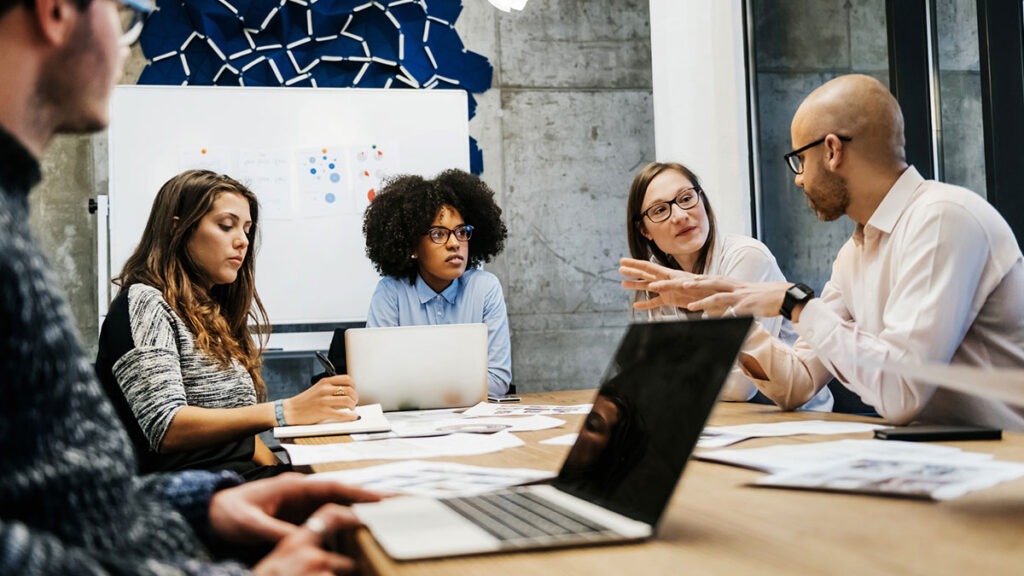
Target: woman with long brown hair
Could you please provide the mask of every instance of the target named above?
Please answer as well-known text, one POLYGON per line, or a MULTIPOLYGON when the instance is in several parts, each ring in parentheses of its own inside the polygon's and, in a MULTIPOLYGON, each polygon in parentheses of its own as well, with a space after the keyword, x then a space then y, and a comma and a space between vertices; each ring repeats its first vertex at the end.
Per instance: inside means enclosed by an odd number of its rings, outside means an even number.
POLYGON ((269 334, 267 316, 255 288, 255 249, 258 233, 259 204, 250 189, 229 177, 204 170, 189 170, 170 179, 158 192, 140 243, 115 281, 120 288, 102 327, 96 369, 137 449, 142 472, 195 468, 235 470, 250 478, 275 474, 283 468, 256 435, 275 426, 351 419, 358 397, 350 378, 344 375, 322 379, 309 389, 289 399, 267 402, 261 371, 261 345, 269 334))
MULTIPOLYGON (((697 175, 687 166, 670 162, 652 162, 638 172, 631 185, 627 202, 627 237, 632 258, 657 264, 665 268, 700 275, 720 275, 743 281, 785 281, 774 257, 765 245, 754 238, 732 234, 720 234, 712 207, 697 175)), ((754 398, 757 391, 755 384, 736 366, 722 390, 723 400, 744 401, 754 398)), ((797 339, 789 319, 774 317, 758 320, 770 333, 791 344, 797 339)), ((834 400, 826 387, 805 405, 804 409, 831 411, 834 400)), ((669 307, 649 311, 649 320, 686 317, 688 311, 669 307)), ((628 269, 628 260, 624 260, 624 269, 628 269)), ((639 298, 645 297, 643 292, 637 292, 639 298)))

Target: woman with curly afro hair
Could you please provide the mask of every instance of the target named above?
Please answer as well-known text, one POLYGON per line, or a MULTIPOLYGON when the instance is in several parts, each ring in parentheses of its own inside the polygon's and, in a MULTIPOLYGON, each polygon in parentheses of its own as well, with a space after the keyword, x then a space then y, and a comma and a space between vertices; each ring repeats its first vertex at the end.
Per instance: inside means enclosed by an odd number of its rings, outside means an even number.
POLYGON ((508 321, 502 289, 498 278, 478 267, 501 252, 507 232, 492 191, 482 180, 466 172, 451 169, 430 180, 411 175, 399 176, 389 181, 370 204, 365 214, 363 227, 367 256, 383 276, 372 298, 367 320, 367 327, 472 323, 485 323, 488 328, 488 393, 493 396, 505 396, 511 383, 511 360, 508 321))

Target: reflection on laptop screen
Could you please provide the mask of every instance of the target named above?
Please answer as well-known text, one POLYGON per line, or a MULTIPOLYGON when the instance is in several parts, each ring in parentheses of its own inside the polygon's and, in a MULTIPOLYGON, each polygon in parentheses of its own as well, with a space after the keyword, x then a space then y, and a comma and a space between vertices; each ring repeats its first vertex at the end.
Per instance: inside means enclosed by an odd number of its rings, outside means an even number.
POLYGON ((671 495, 737 354, 751 323, 750 317, 632 325, 624 338, 605 377, 602 387, 555 484, 560 489, 636 520, 656 525, 671 495))

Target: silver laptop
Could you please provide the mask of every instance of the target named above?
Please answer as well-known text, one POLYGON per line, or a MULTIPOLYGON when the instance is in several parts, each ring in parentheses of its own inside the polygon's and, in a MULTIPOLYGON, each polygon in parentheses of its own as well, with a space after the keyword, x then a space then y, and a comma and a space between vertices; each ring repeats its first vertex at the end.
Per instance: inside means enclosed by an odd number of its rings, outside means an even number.
POLYGON ((349 329, 344 332, 347 369, 357 388, 361 404, 380 403, 385 411, 463 407, 470 406, 486 400, 488 377, 488 342, 486 324, 460 324, 349 329))
POLYGON ((451 498, 395 497, 377 503, 353 505, 353 510, 392 559, 405 560, 516 550, 641 540, 652 536, 672 494, 750 326, 750 317, 641 324, 632 325, 624 336, 590 412, 553 485, 524 486, 476 496, 451 498))

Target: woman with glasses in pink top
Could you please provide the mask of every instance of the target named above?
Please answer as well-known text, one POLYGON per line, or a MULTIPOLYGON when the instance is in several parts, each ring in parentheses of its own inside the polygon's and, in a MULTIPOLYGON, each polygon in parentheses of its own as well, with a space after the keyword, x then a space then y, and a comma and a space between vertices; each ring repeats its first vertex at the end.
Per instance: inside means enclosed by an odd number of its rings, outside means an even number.
MULTIPOLYGON (((627 237, 632 258, 657 264, 667 269, 699 275, 720 275, 743 281, 785 281, 784 277, 773 255, 763 243, 751 237, 719 233, 712 207, 697 175, 682 163, 654 162, 641 169, 632 182, 627 203, 627 237)), ((722 392, 722 399, 730 401, 747 401, 755 397, 757 389, 738 367, 734 368, 722 392)), ((770 333, 791 344, 797 339, 791 323, 781 317, 758 319, 770 333)), ((691 313, 684 309, 664 306, 644 313, 647 320, 687 318, 691 313)), ((826 387, 821 392, 804 405, 804 409, 830 411, 834 400, 826 387)), ((626 277, 643 278, 643 274, 631 267, 630 259, 624 259, 621 271, 626 277)), ((637 298, 645 298, 646 293, 638 290, 637 298)))

